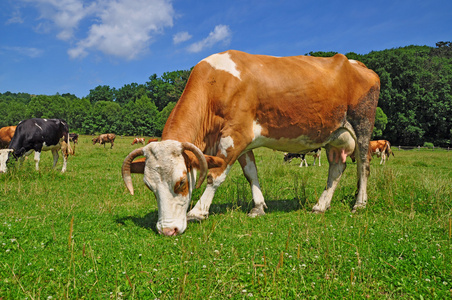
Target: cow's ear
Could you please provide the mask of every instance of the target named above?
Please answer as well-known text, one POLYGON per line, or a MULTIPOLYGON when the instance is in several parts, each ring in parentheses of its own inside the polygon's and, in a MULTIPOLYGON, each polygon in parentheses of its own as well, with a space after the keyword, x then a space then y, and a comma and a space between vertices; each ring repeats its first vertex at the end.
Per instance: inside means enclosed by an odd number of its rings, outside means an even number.
MULTIPOLYGON (((188 151, 184 151, 183 154, 184 157, 187 165, 187 168, 190 169, 190 167, 198 169, 200 169, 199 163, 197 159, 194 155, 194 154, 188 151)), ((203 155, 206 159, 208 165, 208 169, 216 168, 221 166, 226 162, 221 158, 217 157, 208 155, 203 155)))
POLYGON ((225 162, 222 158, 214 156, 206 155, 204 155, 207 161, 208 165, 208 169, 216 168, 221 166, 225 164, 225 162))
POLYGON ((145 164, 145 159, 147 158, 139 158, 132 162, 130 166, 130 172, 133 173, 137 173, 144 174, 145 164))

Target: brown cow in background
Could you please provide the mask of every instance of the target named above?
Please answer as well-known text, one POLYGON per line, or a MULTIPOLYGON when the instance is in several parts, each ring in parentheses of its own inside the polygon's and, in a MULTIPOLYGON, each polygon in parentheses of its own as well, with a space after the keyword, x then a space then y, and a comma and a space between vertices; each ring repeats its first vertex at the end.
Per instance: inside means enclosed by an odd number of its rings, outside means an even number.
POLYGON ((144 145, 145 143, 145 139, 143 138, 135 138, 132 143, 131 145, 132 145, 140 143, 144 145))
POLYGON ((13 137, 17 126, 6 126, 8 127, 4 127, 0 128, 0 149, 2 149, 7 148, 12 138, 13 137))
POLYGON ((114 141, 116 137, 116 135, 112 133, 107 133, 109 134, 102 134, 92 140, 93 141, 93 145, 97 143, 104 144, 104 148, 106 143, 111 143, 111 147, 112 149, 114 145, 114 141))

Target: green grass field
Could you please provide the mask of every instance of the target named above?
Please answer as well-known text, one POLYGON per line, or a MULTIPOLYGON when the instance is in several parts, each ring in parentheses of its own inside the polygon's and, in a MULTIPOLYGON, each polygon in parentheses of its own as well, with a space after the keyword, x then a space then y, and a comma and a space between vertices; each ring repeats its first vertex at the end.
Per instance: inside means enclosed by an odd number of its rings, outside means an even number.
MULTIPOLYGON (((22 167, 0 175, 0 299, 303 299, 450 299, 452 295, 452 246, 451 242, 452 176, 452 152, 424 150, 397 151, 383 167, 376 158, 372 162, 368 188, 369 202, 367 208, 356 213, 351 213, 356 187, 356 165, 350 161, 333 199, 331 209, 324 214, 309 213, 326 184, 328 165, 324 152, 321 167, 298 168, 299 160, 285 165, 282 153, 259 148, 255 152, 261 184, 268 208, 266 216, 253 219, 246 217, 252 205, 250 189, 237 163, 214 198, 209 219, 200 223, 190 223, 185 233, 176 237, 165 237, 156 233, 157 205, 153 194, 145 186, 139 173, 133 175, 135 196, 128 195, 120 174, 121 164, 126 155, 138 146, 131 146, 132 137, 117 137, 114 148, 92 145, 90 136, 81 136, 74 156, 69 157, 67 173, 61 174, 62 158, 53 171, 51 153, 42 154, 39 173, 34 170, 33 156, 29 157, 22 167)), ((192 206, 202 193, 202 188, 195 191, 192 206)))

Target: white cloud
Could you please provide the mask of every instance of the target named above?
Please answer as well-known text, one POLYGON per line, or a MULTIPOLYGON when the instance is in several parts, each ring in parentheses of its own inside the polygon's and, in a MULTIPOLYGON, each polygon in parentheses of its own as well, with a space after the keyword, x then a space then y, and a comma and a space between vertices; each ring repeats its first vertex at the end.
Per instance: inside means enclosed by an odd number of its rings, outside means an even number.
POLYGON ((192 44, 187 48, 189 52, 191 52, 196 53, 201 51, 206 48, 209 48, 216 44, 220 42, 222 42, 225 44, 229 44, 232 34, 229 28, 229 26, 225 25, 217 25, 212 32, 209 33, 208 37, 198 42, 192 44))
POLYGON ((76 47, 69 50, 70 56, 74 58, 82 56, 90 49, 95 49, 107 54, 132 59, 145 52, 154 34, 160 33, 164 27, 173 25, 173 20, 174 12, 170 2, 163 0, 120 0, 109 2, 107 6, 97 15, 100 19, 99 24, 92 25, 86 38, 78 42, 76 47))
POLYGON ((5 22, 6 25, 13 24, 22 24, 24 21, 19 10, 13 12, 11 17, 5 22))
POLYGON ((87 5, 85 0, 23 0, 35 4, 40 11, 42 22, 35 28, 44 28, 49 21, 58 28, 58 38, 72 43, 73 47, 68 50, 70 58, 80 58, 88 55, 90 51, 96 50, 106 54, 121 57, 128 59, 133 59, 146 51, 154 36, 162 32, 165 27, 173 26, 174 11, 170 0, 96 0, 87 5), (75 34, 82 22, 91 24, 84 38, 78 40, 75 34))
POLYGON ((192 34, 191 36, 188 32, 179 32, 173 36, 173 42, 174 44, 178 44, 186 41, 192 38, 192 34))
POLYGON ((32 47, 5 47, 7 46, 1 48, 5 50, 6 51, 13 52, 20 55, 25 56, 32 58, 36 58, 41 56, 42 55, 44 51, 41 49, 36 48, 32 47))
POLYGON ((49 21, 57 27, 59 32, 57 36, 59 39, 67 41, 74 37, 74 32, 78 27, 79 23, 85 18, 93 15, 99 5, 95 1, 86 7, 83 0, 24 0, 27 2, 32 3, 37 7, 40 12, 40 22, 36 27, 37 30, 41 32, 43 28, 48 28, 44 32, 48 31, 49 25, 49 21))

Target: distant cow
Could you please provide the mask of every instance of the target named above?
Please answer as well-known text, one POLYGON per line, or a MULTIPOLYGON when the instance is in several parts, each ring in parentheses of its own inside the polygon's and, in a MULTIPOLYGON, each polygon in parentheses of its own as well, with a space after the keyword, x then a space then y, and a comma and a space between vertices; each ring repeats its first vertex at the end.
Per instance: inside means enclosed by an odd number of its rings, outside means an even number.
POLYGON ((53 166, 55 167, 59 157, 58 152, 61 148, 63 156, 63 165, 62 172, 66 172, 68 154, 73 152, 68 142, 68 136, 69 130, 68 125, 63 119, 46 119, 34 118, 21 121, 18 125, 8 148, 12 150, 7 156, 7 158, 2 154, 3 160, 0 164, 2 166, 0 172, 7 172, 6 161, 10 159, 12 154, 15 159, 21 159, 21 163, 24 159, 24 156, 28 156, 33 151, 35 151, 34 159, 36 163, 36 170, 39 170, 39 164, 41 152, 51 150, 53 155, 54 161, 53 166))
POLYGON ((156 138, 150 138, 147 143, 148 144, 152 142, 156 142, 159 140, 156 138))
POLYGON ((0 128, 0 149, 7 148, 10 142, 13 137, 17 126, 6 126, 8 127, 4 127, 0 128))
POLYGON ((386 160, 392 153, 393 157, 394 155, 391 149, 389 141, 385 140, 377 140, 375 141, 370 141, 369 148, 371 152, 372 156, 377 155, 378 158, 382 157, 381 158, 380 164, 385 164, 386 160))
POLYGON ((73 142, 75 143, 73 144, 77 144, 78 143, 78 139, 79 135, 76 133, 69 133, 69 140, 73 142))
POLYGON ((107 133, 109 134, 102 134, 92 140, 93 141, 93 145, 97 143, 98 143, 105 146, 106 143, 111 143, 111 147, 112 149, 114 145, 114 141, 116 137, 116 135, 112 133, 107 133))
POLYGON ((132 143, 131 145, 137 144, 140 143, 143 145, 145 145, 145 139, 143 138, 135 138, 132 143))
POLYGON ((314 158, 313 166, 315 166, 316 159, 318 158, 319 164, 320 167, 321 165, 320 159, 321 155, 321 148, 317 148, 317 149, 311 151, 307 153, 286 153, 284 156, 284 161, 289 163, 295 158, 300 158, 301 160, 300 166, 298 167, 303 167, 304 164, 307 168, 308 166, 306 159, 306 155, 312 155, 314 158))

